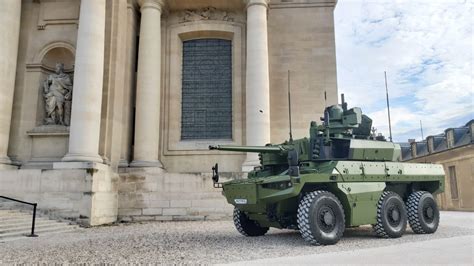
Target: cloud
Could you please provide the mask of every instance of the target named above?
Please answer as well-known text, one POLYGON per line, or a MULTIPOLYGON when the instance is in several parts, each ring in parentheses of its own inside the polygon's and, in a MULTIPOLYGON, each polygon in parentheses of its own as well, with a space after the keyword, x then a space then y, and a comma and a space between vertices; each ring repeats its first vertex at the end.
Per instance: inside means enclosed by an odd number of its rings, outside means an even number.
POLYGON ((336 47, 339 91, 346 94, 346 98, 351 106, 360 106, 374 121, 374 126, 388 137, 388 122, 386 110, 384 71, 387 71, 388 83, 391 103, 392 129, 395 141, 405 141, 409 138, 421 138, 419 131, 421 119, 425 132, 424 136, 442 133, 445 128, 461 126, 474 117, 473 68, 473 4, 469 1, 414 1, 358 1, 340 0, 335 9, 336 47))

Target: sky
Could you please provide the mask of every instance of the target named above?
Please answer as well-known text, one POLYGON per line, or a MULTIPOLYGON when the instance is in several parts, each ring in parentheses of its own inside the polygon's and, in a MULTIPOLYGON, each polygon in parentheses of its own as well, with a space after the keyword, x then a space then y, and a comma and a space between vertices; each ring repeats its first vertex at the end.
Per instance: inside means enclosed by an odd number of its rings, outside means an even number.
POLYGON ((442 133, 446 128, 463 126, 474 117, 473 61, 474 47, 473 27, 474 23, 474 1, 448 0, 379 0, 375 1, 353 0, 339 0, 335 10, 336 49, 338 84, 339 93, 344 93, 349 106, 360 106, 363 112, 373 119, 373 126, 388 139, 389 134, 385 91, 384 70, 387 74, 393 141, 405 142, 410 138, 421 140, 420 121, 422 121, 424 137, 442 133))

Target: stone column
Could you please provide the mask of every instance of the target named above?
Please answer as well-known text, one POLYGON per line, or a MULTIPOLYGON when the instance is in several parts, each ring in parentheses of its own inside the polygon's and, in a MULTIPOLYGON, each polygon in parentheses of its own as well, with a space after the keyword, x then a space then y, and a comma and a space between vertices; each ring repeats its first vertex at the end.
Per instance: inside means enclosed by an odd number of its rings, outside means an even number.
POLYGON ((0 14, 0 97, 0 168, 2 164, 10 164, 11 162, 7 155, 11 122, 16 72, 19 41, 21 10, 21 1, 4 1, 1 3, 0 14))
MULTIPOLYGON (((246 88, 246 145, 254 146, 257 145, 261 146, 270 142, 270 107, 268 51, 267 20, 268 0, 247 0, 247 31, 246 88)), ((246 160, 242 167, 243 171, 248 171, 253 169, 253 167, 259 164, 257 153, 248 153, 246 160)))
POLYGON ((158 158, 159 154, 160 114, 161 69, 161 16, 163 4, 162 0, 141 0, 139 3, 141 7, 141 14, 140 35, 138 55, 137 85, 136 100, 135 132, 134 151, 134 156, 131 167, 163 167, 158 158))
POLYGON ((106 0, 81 0, 77 45, 77 50, 75 60, 75 70, 73 90, 73 97, 70 132, 69 143, 69 151, 62 161, 81 161, 104 162, 98 154, 100 131, 102 94, 103 86, 104 56, 106 5, 106 0))

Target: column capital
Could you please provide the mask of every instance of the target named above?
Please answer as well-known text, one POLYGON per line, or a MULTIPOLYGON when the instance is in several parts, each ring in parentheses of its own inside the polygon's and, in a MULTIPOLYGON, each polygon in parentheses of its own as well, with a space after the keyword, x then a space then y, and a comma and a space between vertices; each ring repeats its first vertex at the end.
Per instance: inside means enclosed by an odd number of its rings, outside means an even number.
POLYGON ((142 11, 147 8, 153 8, 159 10, 161 13, 164 6, 165 2, 164 0, 138 0, 138 3, 140 7, 141 12, 142 11))
POLYGON ((268 3, 269 5, 270 0, 244 0, 245 5, 246 3, 246 8, 247 10, 250 6, 257 5, 261 5, 265 7, 266 8, 268 8, 268 3))

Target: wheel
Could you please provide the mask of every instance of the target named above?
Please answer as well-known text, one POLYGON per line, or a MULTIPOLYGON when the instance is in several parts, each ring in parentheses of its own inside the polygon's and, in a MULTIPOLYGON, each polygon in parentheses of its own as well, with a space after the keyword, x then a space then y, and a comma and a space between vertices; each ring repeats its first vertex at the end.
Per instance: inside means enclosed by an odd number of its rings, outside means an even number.
POLYGON ((267 227, 261 227, 256 221, 250 220, 246 214, 238 209, 239 208, 234 208, 233 217, 234 224, 239 233, 240 233, 245 236, 261 236, 265 234, 270 229, 267 227))
POLYGON ((345 229, 345 220, 344 211, 341 203, 335 195, 326 191, 316 191, 306 194, 300 202, 297 212, 297 222, 299 230, 304 240, 313 245, 329 245, 337 243, 342 236, 345 229))
POLYGON ((373 227, 376 235, 380 237, 387 238, 397 238, 402 236, 406 229, 407 223, 407 214, 404 203, 401 197, 397 194, 389 191, 382 192, 382 194, 378 202, 377 207, 377 222, 373 227))
POLYGON ((424 191, 418 191, 410 194, 406 203, 407 209, 408 219, 410 226, 415 233, 420 234, 430 234, 436 232, 439 224, 440 216, 438 207, 436 202, 432 194, 428 192, 424 191))

